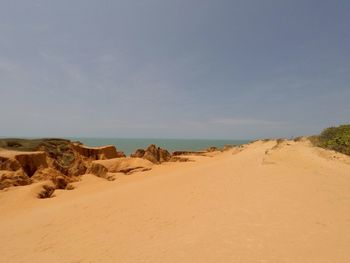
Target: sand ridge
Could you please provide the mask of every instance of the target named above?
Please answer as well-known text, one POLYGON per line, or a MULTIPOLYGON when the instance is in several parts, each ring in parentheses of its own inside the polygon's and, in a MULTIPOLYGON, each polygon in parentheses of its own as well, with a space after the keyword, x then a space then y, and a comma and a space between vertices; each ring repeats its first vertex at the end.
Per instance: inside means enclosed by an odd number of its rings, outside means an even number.
POLYGON ((307 142, 284 141, 280 143, 273 141, 260 141, 221 153, 213 153, 211 158, 204 156, 192 156, 194 162, 161 164, 149 171, 122 176, 111 182, 87 174, 81 182, 75 183, 76 189, 72 191, 55 191, 56 197, 39 201, 35 196, 39 184, 14 188, 0 192, 0 250, 3 262, 216 262, 350 262, 350 157, 313 147, 307 142))

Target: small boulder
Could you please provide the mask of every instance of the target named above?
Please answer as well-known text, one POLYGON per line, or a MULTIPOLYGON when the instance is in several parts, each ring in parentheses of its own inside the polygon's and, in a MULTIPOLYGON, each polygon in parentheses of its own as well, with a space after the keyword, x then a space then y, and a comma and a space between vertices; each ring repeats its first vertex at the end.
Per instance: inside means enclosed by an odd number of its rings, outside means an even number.
POLYGON ((66 189, 69 184, 69 182, 66 177, 62 176, 58 176, 54 178, 53 177, 53 182, 55 186, 56 189, 66 189))
POLYGON ((43 185, 42 191, 38 194, 38 198, 43 199, 48 198, 52 198, 53 196, 54 190, 55 192, 55 187, 50 185, 43 185))

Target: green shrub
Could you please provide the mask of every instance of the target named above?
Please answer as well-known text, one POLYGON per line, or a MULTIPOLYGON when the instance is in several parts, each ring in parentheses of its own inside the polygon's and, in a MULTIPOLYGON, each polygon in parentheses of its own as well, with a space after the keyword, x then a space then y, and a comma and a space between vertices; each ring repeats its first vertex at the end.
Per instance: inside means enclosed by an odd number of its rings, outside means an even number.
POLYGON ((320 135, 310 137, 311 142, 317 146, 337 151, 345 154, 350 155, 350 125, 348 124, 346 125, 341 125, 337 127, 331 127, 324 130, 322 132, 320 135))

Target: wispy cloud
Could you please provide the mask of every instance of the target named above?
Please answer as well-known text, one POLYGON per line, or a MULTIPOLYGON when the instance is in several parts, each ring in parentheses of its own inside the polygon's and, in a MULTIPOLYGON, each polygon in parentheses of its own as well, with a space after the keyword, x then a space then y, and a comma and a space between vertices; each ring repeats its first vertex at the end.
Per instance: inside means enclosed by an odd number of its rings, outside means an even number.
POLYGON ((209 119, 209 123, 216 124, 229 125, 236 126, 255 125, 283 125, 288 124, 288 122, 280 121, 265 120, 261 119, 247 118, 218 118, 210 120, 209 119))

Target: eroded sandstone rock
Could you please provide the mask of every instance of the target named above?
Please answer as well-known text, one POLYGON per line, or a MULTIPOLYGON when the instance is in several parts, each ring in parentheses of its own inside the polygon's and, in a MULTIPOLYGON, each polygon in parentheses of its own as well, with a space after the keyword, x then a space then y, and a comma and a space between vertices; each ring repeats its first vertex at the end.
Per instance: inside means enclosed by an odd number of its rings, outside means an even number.
MULTIPOLYGON (((46 180, 50 180, 54 183, 54 187, 58 189, 71 189, 69 182, 77 181, 81 175, 88 173, 92 173, 100 177, 109 178, 106 168, 97 164, 92 164, 92 161, 97 160, 125 157, 125 154, 116 150, 115 146, 91 147, 85 146, 78 142, 71 142, 70 140, 62 139, 49 138, 47 139, 0 139, 0 170, 22 173, 30 179, 30 182, 34 182, 46 180)), ((3 187, 20 185, 29 183, 28 178, 16 177, 12 172, 10 176, 1 177, 0 183, 3 187)))
POLYGON ((53 194, 55 190, 55 187, 50 185, 43 185, 42 191, 38 193, 38 198, 42 199, 51 198, 53 197, 53 194))
POLYGON ((13 158, 5 157, 1 156, 1 151, 0 154, 0 170, 15 171, 19 170, 21 167, 20 163, 16 160, 13 158))
POLYGON ((27 176, 31 177, 38 169, 48 167, 47 161, 46 160, 46 156, 45 152, 24 152, 14 151, 2 150, 0 153, 0 169, 3 170, 16 171, 21 169, 25 172, 27 176))
POLYGON ((22 171, 24 170, 10 171, 1 170, 0 173, 0 190, 10 187, 17 186, 21 186, 30 184, 32 182, 30 178, 22 171))
POLYGON ((171 154, 165 149, 160 148, 153 144, 150 144, 146 150, 138 149, 135 153, 131 155, 131 157, 142 158, 146 159, 155 164, 159 164, 163 162, 168 162, 171 158, 171 154))
POLYGON ((88 174, 92 174, 99 177, 106 178, 108 170, 105 166, 101 164, 96 162, 92 162, 88 168, 87 171, 88 174))
POLYGON ((58 176, 63 176, 63 174, 57 170, 51 167, 47 167, 47 168, 37 170, 30 179, 34 182, 36 182, 50 180, 58 176))
POLYGON ((69 179, 67 177, 63 176, 58 176, 54 178, 53 177, 53 182, 55 186, 56 189, 66 189, 69 184, 69 179))
POLYGON ((84 174, 86 170, 85 162, 83 157, 78 152, 73 149, 73 144, 70 140, 62 139, 49 138, 47 139, 0 139, 0 147, 8 150, 25 153, 30 152, 36 152, 38 151, 45 152, 47 158, 46 159, 48 166, 53 168, 57 170, 63 174, 69 176, 76 176, 84 174))
POLYGON ((25 173, 30 177, 39 169, 48 167, 48 165, 46 160, 46 156, 45 152, 32 152, 30 153, 16 154, 15 158, 20 164, 25 173))
POLYGON ((116 158, 125 157, 125 154, 122 152, 118 152, 115 146, 111 145, 104 146, 98 147, 90 147, 80 144, 74 143, 76 144, 73 144, 74 149, 81 155, 87 158, 93 159, 94 160, 109 159, 116 158))

